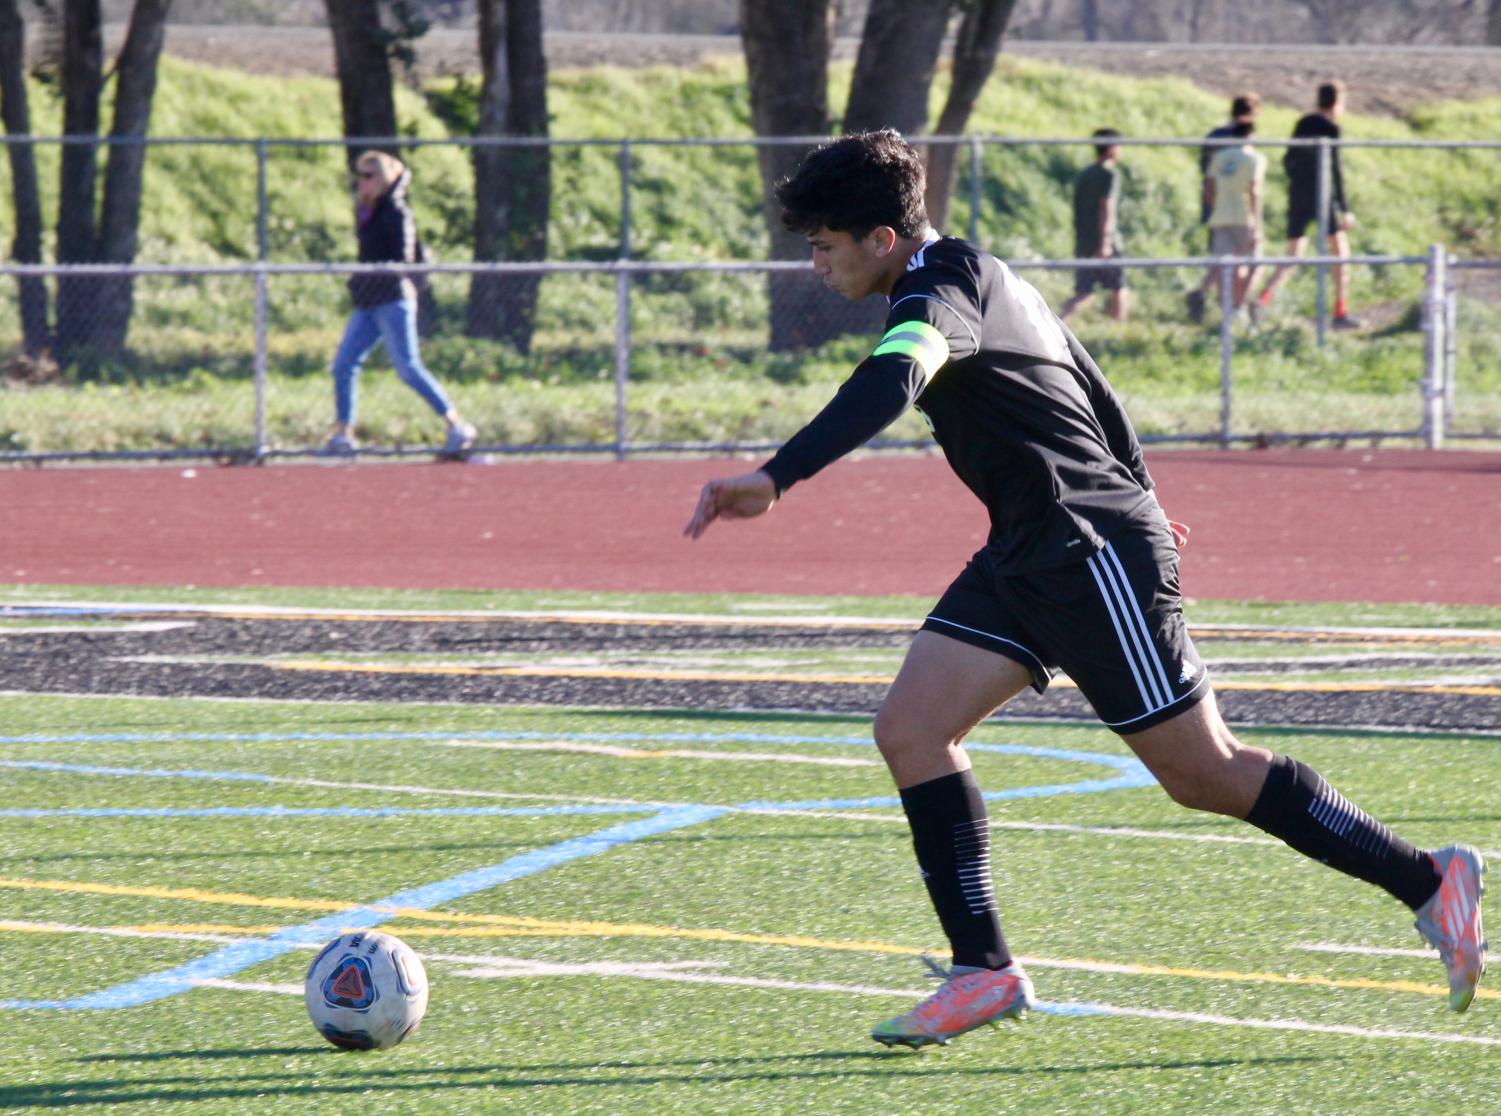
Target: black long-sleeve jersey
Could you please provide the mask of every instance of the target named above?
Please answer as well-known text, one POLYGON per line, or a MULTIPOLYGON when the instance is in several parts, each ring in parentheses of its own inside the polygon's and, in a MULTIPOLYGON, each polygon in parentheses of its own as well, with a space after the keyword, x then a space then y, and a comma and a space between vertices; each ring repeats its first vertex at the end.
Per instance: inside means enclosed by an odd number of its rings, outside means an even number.
POLYGON ((1120 401, 1093 360, 1034 288, 996 258, 957 238, 934 238, 915 253, 891 292, 886 334, 870 356, 858 366, 830 403, 763 466, 780 493, 863 444, 914 405, 922 413, 953 470, 986 506, 992 523, 987 544, 999 573, 1013 575, 1084 559, 1124 526, 1161 516, 1137 439, 1120 401))

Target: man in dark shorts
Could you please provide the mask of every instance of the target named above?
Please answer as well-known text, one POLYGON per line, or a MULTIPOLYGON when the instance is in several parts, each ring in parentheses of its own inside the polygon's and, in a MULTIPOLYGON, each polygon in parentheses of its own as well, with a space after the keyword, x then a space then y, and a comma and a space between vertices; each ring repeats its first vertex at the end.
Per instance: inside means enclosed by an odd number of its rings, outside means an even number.
MULTIPOLYGON (((1123 252, 1118 223, 1121 176, 1118 166, 1120 148, 1117 143, 1096 143, 1096 161, 1075 176, 1073 201, 1075 233, 1074 256, 1078 259, 1119 257, 1123 252)), ((1078 269, 1075 276, 1075 294, 1061 307, 1060 316, 1066 319, 1090 298, 1096 286, 1109 291, 1108 312, 1113 320, 1124 322, 1128 312, 1128 292, 1124 269, 1117 267, 1091 267, 1078 269)), ((1093 138, 1106 141, 1119 137, 1119 131, 1102 127, 1093 133, 1093 138)))
MULTIPOLYGON (((1288 146, 1283 162, 1289 181, 1288 207, 1287 256, 1302 256, 1307 246, 1310 227, 1318 223, 1318 149, 1312 146, 1288 146)), ((1330 185, 1329 206, 1324 225, 1332 254, 1346 258, 1350 253, 1348 232, 1356 222, 1347 202, 1338 144, 1330 146, 1330 185)), ((1321 138, 1338 141, 1342 133, 1337 121, 1345 107, 1344 86, 1333 80, 1317 87, 1317 110, 1298 119, 1291 138, 1304 140, 1321 138)), ((1334 266, 1335 301, 1332 325, 1338 329, 1359 329, 1364 323, 1348 313, 1348 265, 1340 264, 1334 266)), ((1292 272, 1294 265, 1286 264, 1277 267, 1258 297, 1261 308, 1267 308, 1292 272)))
POLYGON ((776 189, 785 225, 808 236, 815 271, 828 287, 854 301, 878 293, 890 300, 886 333, 825 408, 758 470, 706 483, 684 534, 697 539, 717 520, 761 516, 794 485, 866 442, 913 405, 926 417, 952 468, 989 511, 990 537, 924 621, 874 721, 874 739, 900 791, 922 875, 953 953, 944 984, 910 1012, 877 1025, 871 1037, 889 1046, 940 1043, 987 1023, 1023 1015, 1034 1003, 1033 986, 1003 937, 991 876, 988 813, 962 742, 970 731, 1027 686, 1041 692, 1061 668, 1178 803, 1244 819, 1313 858, 1382 887, 1417 913, 1417 928, 1446 963, 1454 1011, 1467 1008, 1484 968, 1480 854, 1465 845, 1420 851, 1350 803, 1309 767, 1286 756, 1242 744, 1225 725, 1182 615, 1175 544, 1182 538, 1160 509, 1136 437, 1117 397, 1092 359, 1036 291, 1003 263, 962 240, 941 237, 927 225, 922 161, 896 132, 848 134, 817 149, 776 189))

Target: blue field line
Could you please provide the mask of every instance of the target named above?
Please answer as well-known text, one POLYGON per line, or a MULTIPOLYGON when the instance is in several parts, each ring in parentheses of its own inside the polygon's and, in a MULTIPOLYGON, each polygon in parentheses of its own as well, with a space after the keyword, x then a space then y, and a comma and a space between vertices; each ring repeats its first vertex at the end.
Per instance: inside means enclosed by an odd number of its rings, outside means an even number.
POLYGON ((196 981, 229 978, 249 968, 309 944, 319 944, 347 930, 375 927, 399 916, 398 909, 428 909, 582 858, 673 830, 701 824, 727 812, 721 807, 687 806, 659 811, 650 817, 617 825, 510 858, 503 862, 401 892, 297 926, 286 927, 266 937, 230 944, 208 955, 170 969, 80 996, 62 1000, 2 1000, 0 1009, 105 1010, 145 1005, 190 990, 196 981))
POLYGON ((306 807, 270 806, 174 808, 167 807, 0 808, 0 819, 51 818, 287 818, 310 817, 383 818, 400 817, 556 817, 640 813, 657 807, 651 804, 628 804, 592 804, 539 807, 461 807, 439 808, 375 807, 306 807))

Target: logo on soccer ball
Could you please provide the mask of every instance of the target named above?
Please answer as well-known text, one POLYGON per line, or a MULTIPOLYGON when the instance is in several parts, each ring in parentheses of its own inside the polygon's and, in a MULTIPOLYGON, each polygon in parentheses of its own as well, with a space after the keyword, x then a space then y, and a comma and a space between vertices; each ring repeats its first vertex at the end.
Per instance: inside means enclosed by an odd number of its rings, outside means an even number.
POLYGON ((360 1011, 368 1009, 377 997, 377 991, 367 962, 363 957, 349 956, 342 959, 323 981, 321 991, 325 1002, 332 1006, 349 1008, 360 1011))

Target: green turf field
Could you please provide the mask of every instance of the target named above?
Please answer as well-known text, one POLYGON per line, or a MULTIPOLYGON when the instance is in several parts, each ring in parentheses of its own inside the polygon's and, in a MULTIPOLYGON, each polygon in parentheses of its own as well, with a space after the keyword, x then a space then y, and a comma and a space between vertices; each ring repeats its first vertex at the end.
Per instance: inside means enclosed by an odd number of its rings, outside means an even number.
MULTIPOLYGON (((1148 782, 1112 733, 1085 723, 993 720, 974 734, 976 771, 992 800, 997 888, 1012 946, 1026 959, 1044 1008, 1020 1025, 980 1031, 921 1055, 874 1046, 868 1029, 927 991, 918 954, 943 949, 864 716, 10 695, 0 697, 0 937, 7 1037, 0 1045, 0 1107, 266 1113, 315 1111, 583 1113, 1298 1112, 1490 1112, 1501 1092, 1501 993, 1484 987, 1467 1015, 1449 1014, 1438 961, 1422 956, 1406 910, 1377 891, 1308 862, 1241 824, 1182 812, 1148 782), (433 992, 422 1031, 392 1052, 340 1053, 312 1031, 300 995, 312 949, 294 946, 251 965, 236 960, 237 946, 383 900, 401 910, 382 923, 424 956, 433 992)), ((1501 811, 1495 807, 1496 735, 1267 728, 1242 736, 1313 763, 1354 800, 1423 846, 1459 839, 1501 850, 1501 811)), ((741 668, 827 670, 839 662, 788 657, 741 668)), ((847 669, 888 671, 889 655, 852 651, 847 669)), ((1359 611, 1322 606, 1320 623, 1346 622, 1359 611)))

